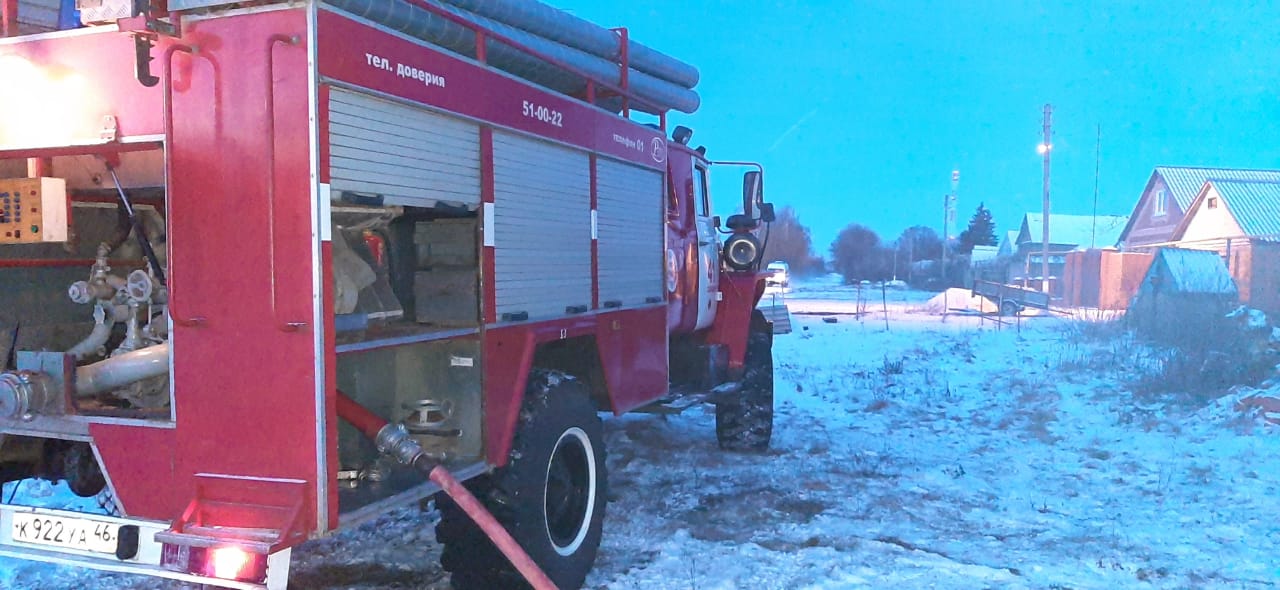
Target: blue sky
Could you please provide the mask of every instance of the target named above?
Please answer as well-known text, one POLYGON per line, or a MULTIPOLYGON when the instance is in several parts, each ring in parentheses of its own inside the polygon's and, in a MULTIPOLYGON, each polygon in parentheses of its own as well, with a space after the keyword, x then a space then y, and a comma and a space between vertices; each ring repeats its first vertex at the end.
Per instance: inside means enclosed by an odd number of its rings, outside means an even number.
MULTIPOLYGON (((838 230, 852 221, 872 227, 888 241, 909 225, 924 224, 940 229, 942 196, 949 191, 951 170, 961 170, 957 219, 964 224, 980 200, 986 202, 1001 229, 1014 229, 1024 212, 1041 210, 1041 160, 1036 153, 1043 104, 1054 105, 1053 212, 1089 214, 1093 205, 1096 126, 1103 131, 1099 213, 1128 214, 1156 164, 1280 168, 1280 13, 1270 4, 1187 2, 949 2, 645 1, 550 0, 553 4, 604 26, 628 26, 634 39, 699 67, 702 108, 693 115, 674 114, 672 122, 695 128, 694 144, 706 144, 712 159, 758 159, 767 166, 767 196, 778 205, 793 205, 813 233, 815 252, 825 255, 838 230)), ((739 189, 731 178, 717 177, 717 210, 728 211, 739 189)))

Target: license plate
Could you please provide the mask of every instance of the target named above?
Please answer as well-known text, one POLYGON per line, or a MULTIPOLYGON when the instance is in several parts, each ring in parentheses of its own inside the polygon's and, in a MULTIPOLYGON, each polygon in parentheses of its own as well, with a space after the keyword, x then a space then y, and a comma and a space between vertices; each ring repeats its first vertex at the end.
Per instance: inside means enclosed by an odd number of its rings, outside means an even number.
POLYGON ((15 513, 12 520, 11 537, 15 542, 50 546, 99 553, 116 554, 120 524, 108 523, 85 519, 27 513, 15 513))

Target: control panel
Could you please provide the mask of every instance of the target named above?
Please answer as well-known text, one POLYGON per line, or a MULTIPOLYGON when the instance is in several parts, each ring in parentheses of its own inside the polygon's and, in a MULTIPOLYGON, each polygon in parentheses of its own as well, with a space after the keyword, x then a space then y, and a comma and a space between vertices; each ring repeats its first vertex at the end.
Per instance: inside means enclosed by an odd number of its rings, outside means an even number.
POLYGON ((68 204, 65 180, 57 178, 23 178, 19 179, 0 179, 0 244, 63 242, 68 240, 68 204))

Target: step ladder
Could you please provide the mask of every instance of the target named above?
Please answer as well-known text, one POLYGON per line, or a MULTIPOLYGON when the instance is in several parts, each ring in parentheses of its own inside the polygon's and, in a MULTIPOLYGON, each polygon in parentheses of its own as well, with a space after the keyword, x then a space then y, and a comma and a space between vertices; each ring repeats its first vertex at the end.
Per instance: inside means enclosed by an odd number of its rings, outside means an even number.
POLYGON ((779 292, 766 292, 756 306, 768 320, 773 323, 773 334, 788 334, 792 332, 790 313, 786 305, 784 293, 779 292))

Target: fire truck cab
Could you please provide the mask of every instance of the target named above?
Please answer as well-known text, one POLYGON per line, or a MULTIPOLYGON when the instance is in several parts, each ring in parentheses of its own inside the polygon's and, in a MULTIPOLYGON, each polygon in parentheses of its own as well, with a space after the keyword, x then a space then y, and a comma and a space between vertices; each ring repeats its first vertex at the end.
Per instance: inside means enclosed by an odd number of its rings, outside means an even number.
POLYGON ((455 588, 581 587, 603 535, 606 473, 600 412, 622 414, 687 393, 712 394, 721 447, 749 451, 767 448, 772 428, 772 331, 755 305, 764 289, 759 232, 772 219, 759 164, 709 161, 686 127, 667 128, 667 111, 697 109, 696 69, 535 1, 512 2, 513 15, 465 0, 337 0, 251 4, 206 0, 80 3, 78 22, 40 23, 44 1, 6 0, 0 47, 0 250, 0 483, 36 478, 65 482, 76 495, 98 498, 98 513, 0 503, 0 555, 239 588, 285 588, 291 548, 433 496, 442 516, 436 532, 455 588), (722 221, 712 215, 707 171, 714 166, 745 166, 741 212, 722 221))

